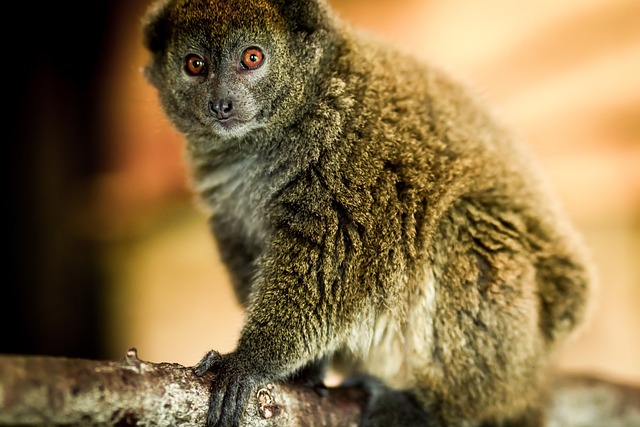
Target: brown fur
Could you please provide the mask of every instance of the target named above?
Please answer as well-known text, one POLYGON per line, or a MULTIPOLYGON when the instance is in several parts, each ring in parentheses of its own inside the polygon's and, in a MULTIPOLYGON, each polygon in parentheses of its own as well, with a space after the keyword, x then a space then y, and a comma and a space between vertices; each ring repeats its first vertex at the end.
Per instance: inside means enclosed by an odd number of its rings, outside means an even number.
POLYGON ((383 381, 372 391, 371 408, 362 425, 430 425, 437 426, 542 425, 540 395, 550 354, 584 318, 591 277, 574 235, 544 189, 518 141, 504 129, 469 90, 440 71, 345 26, 321 1, 171 0, 157 3, 145 18, 145 38, 152 56, 146 72, 157 89, 167 114, 186 137, 194 187, 212 213, 211 226, 248 317, 235 352, 223 356, 211 351, 196 369, 199 374, 209 369, 218 373, 209 419, 209 425, 237 425, 248 396, 261 382, 290 379, 303 369, 315 382, 322 374, 329 359, 347 374, 368 374, 383 381), (251 73, 237 67, 238 52, 249 46, 260 46, 268 60, 251 73), (211 114, 211 101, 233 101, 234 113, 243 121, 226 130, 211 114), (184 57, 195 52, 208 64, 205 74, 195 77, 184 74, 184 57), (401 415, 402 407, 387 404, 399 391, 418 403, 422 415, 401 415))

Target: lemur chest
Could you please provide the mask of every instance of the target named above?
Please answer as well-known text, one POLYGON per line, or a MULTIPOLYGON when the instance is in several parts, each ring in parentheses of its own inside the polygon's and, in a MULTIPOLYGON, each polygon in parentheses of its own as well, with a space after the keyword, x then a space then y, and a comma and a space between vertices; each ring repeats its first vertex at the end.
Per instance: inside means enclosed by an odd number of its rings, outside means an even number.
POLYGON ((269 183, 263 173, 263 169, 257 156, 250 156, 238 161, 220 166, 206 171, 194 174, 194 187, 205 207, 217 221, 236 229, 247 239, 254 241, 264 241, 268 232, 267 227, 266 205, 269 199, 269 183))

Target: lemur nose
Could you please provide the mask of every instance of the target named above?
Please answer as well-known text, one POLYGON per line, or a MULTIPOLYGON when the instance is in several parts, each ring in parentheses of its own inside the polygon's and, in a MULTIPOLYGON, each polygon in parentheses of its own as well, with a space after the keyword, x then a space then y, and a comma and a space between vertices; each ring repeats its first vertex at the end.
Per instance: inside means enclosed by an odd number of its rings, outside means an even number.
POLYGON ((233 104, 232 100, 228 99, 220 99, 215 103, 212 101, 209 102, 209 109, 212 114, 218 119, 227 119, 231 117, 233 113, 233 104))

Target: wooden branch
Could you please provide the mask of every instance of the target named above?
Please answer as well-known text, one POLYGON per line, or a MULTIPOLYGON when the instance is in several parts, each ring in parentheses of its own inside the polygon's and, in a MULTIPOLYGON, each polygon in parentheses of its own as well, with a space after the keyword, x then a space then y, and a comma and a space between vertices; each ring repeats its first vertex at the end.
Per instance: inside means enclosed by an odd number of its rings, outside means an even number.
POLYGON ((640 385, 635 385, 618 383, 593 376, 566 375, 558 378, 555 384, 549 406, 549 427, 640 427, 640 385))
MULTIPOLYGON (((0 356, 0 425, 43 425, 126 426, 130 425, 201 426, 205 424, 209 392, 213 376, 196 377, 189 368, 178 364, 145 362, 139 359, 135 349, 130 349, 123 361, 100 361, 34 356, 0 356)), ((309 425, 309 420, 313 420, 312 425, 337 426, 357 426, 366 396, 362 390, 355 388, 331 388, 324 397, 307 387, 269 384, 259 391, 246 412, 244 427, 294 426, 309 425)))
MULTIPOLYGON (((132 348, 122 361, 99 361, 38 356, 0 356, 0 425, 78 425, 91 426, 162 425, 203 426, 206 415, 209 390, 213 375, 197 378, 189 368, 178 364, 145 362, 138 358, 136 351, 132 348)), ((243 426, 249 427, 288 426, 358 426, 367 393, 356 387, 329 388, 326 395, 321 396, 313 390, 299 385, 269 384, 257 392, 245 414, 243 426)), ((608 426, 625 427, 640 426, 640 388, 627 386, 589 377, 563 377, 554 389, 549 427, 597 427, 608 426)))

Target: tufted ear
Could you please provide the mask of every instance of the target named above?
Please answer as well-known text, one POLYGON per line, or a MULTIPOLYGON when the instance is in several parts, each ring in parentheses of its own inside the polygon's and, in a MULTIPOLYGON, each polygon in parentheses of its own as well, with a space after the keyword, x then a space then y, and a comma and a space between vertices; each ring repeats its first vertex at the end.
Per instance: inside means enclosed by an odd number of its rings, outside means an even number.
POLYGON ((331 25, 330 8, 325 0, 273 0, 273 4, 279 9, 280 13, 286 20, 294 31, 312 33, 319 29, 325 29, 331 25))
POLYGON ((144 16, 142 21, 143 39, 144 46, 152 53, 158 53, 164 50, 170 34, 169 17, 170 7, 176 0, 158 0, 151 4, 144 16))
POLYGON ((162 76, 163 72, 161 66, 163 53, 167 48, 167 44, 170 37, 170 28, 171 30, 169 15, 171 6, 175 0, 158 0, 151 5, 143 17, 142 25, 143 39, 144 46, 148 49, 151 54, 148 62, 143 69, 144 75, 153 86, 160 87, 162 83, 162 76))

